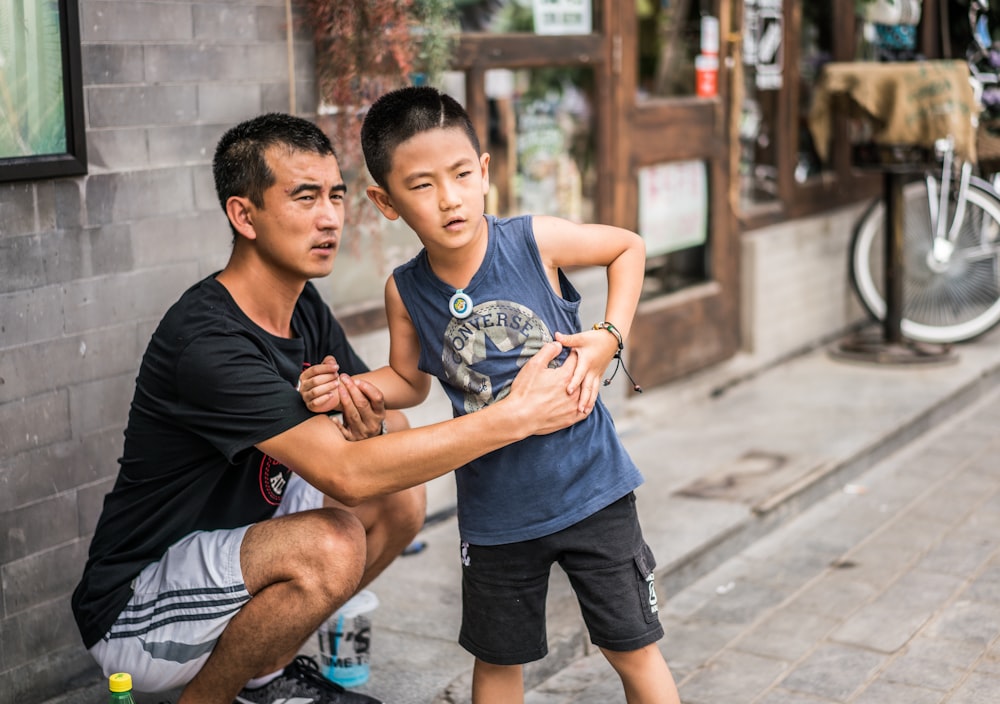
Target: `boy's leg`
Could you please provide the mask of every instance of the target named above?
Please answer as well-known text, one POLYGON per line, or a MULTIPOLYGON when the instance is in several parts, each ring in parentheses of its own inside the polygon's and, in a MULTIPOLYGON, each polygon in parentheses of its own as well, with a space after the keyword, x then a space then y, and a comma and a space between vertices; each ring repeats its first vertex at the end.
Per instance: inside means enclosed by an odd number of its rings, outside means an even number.
POLYGON ((612 651, 602 647, 601 650, 621 679, 628 704, 679 704, 679 697, 674 680, 665 660, 655 643, 636 650, 624 652, 612 651))
POLYGON ((635 508, 635 496, 630 494, 551 538, 561 546, 560 564, 566 572, 577 596, 592 642, 601 649, 622 680, 628 702, 665 704, 678 702, 676 686, 656 643, 664 634, 657 615, 659 608, 654 576, 655 560, 643 538, 635 508))
POLYGON ((524 700, 523 669, 522 665, 494 665, 476 658, 473 672, 472 691, 472 704, 521 704, 524 700))

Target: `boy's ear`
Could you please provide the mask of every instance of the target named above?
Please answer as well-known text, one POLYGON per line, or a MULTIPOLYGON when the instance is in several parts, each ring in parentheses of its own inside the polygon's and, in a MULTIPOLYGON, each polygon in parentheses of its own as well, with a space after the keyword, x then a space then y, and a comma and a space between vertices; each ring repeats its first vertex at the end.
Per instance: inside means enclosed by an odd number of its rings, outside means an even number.
POLYGON ((483 152, 480 157, 480 164, 482 173, 483 189, 483 194, 484 196, 488 194, 490 189, 488 165, 490 160, 490 154, 487 152, 483 152))
POLYGON ((249 199, 241 196, 231 196, 226 203, 226 213, 234 229, 242 236, 250 240, 256 240, 256 234, 253 222, 253 206, 249 199))
POLYGON ((366 195, 375 205, 385 218, 392 220, 397 220, 400 216, 392 204, 391 199, 387 191, 383 188, 377 185, 369 185, 366 190, 366 195))

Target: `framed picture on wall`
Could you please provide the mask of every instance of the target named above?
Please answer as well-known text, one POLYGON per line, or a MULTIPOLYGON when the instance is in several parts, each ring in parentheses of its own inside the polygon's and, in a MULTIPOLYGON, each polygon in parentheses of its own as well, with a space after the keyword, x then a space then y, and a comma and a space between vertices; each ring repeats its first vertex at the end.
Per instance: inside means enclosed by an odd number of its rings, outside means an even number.
POLYGON ((0 182, 21 181, 84 174, 87 170, 81 66, 78 0, 0 0, 0 182))

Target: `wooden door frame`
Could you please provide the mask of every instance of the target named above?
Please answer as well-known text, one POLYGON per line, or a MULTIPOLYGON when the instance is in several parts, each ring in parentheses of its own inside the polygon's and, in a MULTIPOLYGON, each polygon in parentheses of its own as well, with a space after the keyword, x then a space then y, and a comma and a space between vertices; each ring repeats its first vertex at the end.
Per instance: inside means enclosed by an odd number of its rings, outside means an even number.
POLYGON ((709 163, 710 203, 707 282, 641 302, 633 325, 628 350, 629 369, 646 387, 661 384, 732 356, 739 349, 739 252, 737 223, 730 198, 729 73, 725 63, 733 54, 731 0, 717 0, 720 29, 720 61, 719 94, 714 100, 691 97, 652 99, 638 104, 638 70, 635 58, 638 54, 638 27, 634 3, 605 2, 612 75, 608 126, 612 133, 612 222, 635 230, 638 225, 638 169, 661 162, 702 159, 709 163))

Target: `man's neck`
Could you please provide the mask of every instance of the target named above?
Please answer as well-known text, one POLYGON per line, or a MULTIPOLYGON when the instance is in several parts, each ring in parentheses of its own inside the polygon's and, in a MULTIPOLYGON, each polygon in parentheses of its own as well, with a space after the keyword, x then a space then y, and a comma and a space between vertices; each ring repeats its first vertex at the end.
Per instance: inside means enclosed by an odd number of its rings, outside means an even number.
POLYGON ((292 313, 305 285, 304 281, 291 282, 282 279, 266 268, 252 263, 231 258, 225 269, 216 277, 217 281, 225 287, 241 310, 256 324, 273 335, 286 338, 295 337, 291 326, 292 313))

